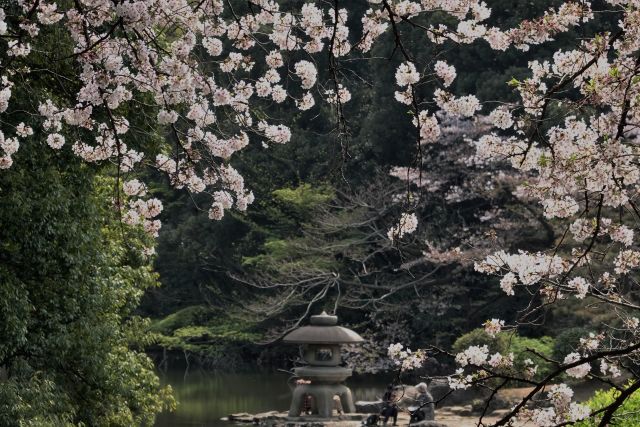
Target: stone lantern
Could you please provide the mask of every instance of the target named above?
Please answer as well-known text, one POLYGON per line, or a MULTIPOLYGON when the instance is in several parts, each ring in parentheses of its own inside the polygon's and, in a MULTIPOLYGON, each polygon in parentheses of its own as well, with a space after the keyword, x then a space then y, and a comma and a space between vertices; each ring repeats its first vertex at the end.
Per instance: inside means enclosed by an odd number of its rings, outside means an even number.
POLYGON ((310 325, 295 329, 283 338, 283 342, 302 345, 303 358, 306 365, 294 369, 295 375, 309 383, 298 384, 294 390, 289 416, 294 417, 301 416, 306 396, 312 396, 314 404, 314 412, 319 416, 325 418, 331 418, 334 405, 334 396, 338 396, 346 413, 355 413, 355 408, 350 389, 342 383, 352 375, 352 369, 340 366, 341 362, 340 348, 341 344, 362 343, 364 339, 353 331, 337 325, 337 316, 324 313, 311 316, 310 325))

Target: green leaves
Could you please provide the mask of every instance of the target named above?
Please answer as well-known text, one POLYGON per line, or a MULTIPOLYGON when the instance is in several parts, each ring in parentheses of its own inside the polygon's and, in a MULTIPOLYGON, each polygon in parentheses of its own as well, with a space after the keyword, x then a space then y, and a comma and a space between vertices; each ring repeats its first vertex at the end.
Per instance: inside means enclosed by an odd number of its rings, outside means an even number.
MULTIPOLYGON (((56 426, 79 425, 112 426, 151 425, 157 411, 174 406, 169 389, 161 387, 149 358, 139 350, 148 340, 144 332, 145 321, 132 316, 145 289, 156 284, 157 279, 141 250, 150 243, 141 232, 122 227, 110 203, 114 181, 105 174, 97 177, 90 168, 78 166, 73 160, 35 143, 28 152, 18 153, 16 167, 0 173, 0 261, 0 366, 6 369, 7 380, 0 383, 0 426, 56 426)), ((35 134, 36 142, 43 135, 35 134)))
POLYGON ((309 210, 332 199, 335 194, 332 188, 321 185, 313 188, 309 183, 304 183, 294 188, 285 188, 274 190, 273 195, 276 199, 291 205, 300 210, 309 210))

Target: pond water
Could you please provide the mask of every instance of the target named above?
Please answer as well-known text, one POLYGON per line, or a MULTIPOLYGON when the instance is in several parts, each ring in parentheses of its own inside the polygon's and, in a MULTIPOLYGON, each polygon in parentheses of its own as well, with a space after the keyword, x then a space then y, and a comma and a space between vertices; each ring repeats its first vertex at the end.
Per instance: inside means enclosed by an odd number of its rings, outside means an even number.
MULTIPOLYGON (((205 427, 230 427, 228 423, 220 421, 221 417, 240 412, 257 413, 272 410, 287 411, 290 403, 291 392, 287 382, 290 375, 278 372, 248 373, 221 373, 201 371, 190 372, 185 375, 185 371, 170 371, 160 374, 162 382, 172 385, 179 406, 174 413, 162 413, 157 417, 156 427, 205 427)), ((384 375, 354 376, 346 381, 354 395, 354 400, 375 400, 383 394, 385 386, 391 378, 384 375)))

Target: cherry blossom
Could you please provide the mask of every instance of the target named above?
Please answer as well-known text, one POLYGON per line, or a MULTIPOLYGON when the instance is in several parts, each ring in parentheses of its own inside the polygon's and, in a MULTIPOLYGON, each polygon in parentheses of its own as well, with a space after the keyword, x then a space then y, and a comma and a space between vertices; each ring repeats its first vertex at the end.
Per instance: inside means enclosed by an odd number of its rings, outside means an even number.
POLYGON ((493 318, 495 319, 488 320, 483 324, 485 331, 489 336, 494 337, 501 331, 505 324, 504 320, 500 320, 493 318))
MULTIPOLYGON (((589 363, 584 363, 571 368, 566 370, 567 375, 576 378, 580 378, 584 377, 590 373, 591 367, 589 363)), ((567 355, 562 363, 567 364, 578 361, 582 358, 579 353, 574 352, 567 355)))
POLYGON ((396 81, 399 86, 406 86, 417 83, 420 78, 420 74, 418 73, 414 64, 410 62, 405 62, 398 67, 395 75, 396 81))
POLYGON ((434 66, 434 69, 438 77, 443 80, 444 87, 450 86, 453 81, 456 77, 456 72, 455 67, 452 66, 443 61, 437 61, 434 66))
POLYGON ((403 238, 407 234, 411 234, 416 230, 418 225, 418 221, 417 216, 413 213, 403 213, 400 218, 397 224, 390 228, 387 235, 390 240, 395 240, 403 238))

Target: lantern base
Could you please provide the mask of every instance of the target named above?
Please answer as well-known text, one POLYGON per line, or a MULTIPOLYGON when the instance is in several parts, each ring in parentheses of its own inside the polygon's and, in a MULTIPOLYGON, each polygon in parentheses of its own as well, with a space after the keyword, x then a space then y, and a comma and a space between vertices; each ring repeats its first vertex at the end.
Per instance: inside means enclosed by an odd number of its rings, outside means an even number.
POLYGON ((343 409, 347 413, 354 413, 355 411, 351 390, 346 386, 342 384, 315 384, 300 384, 294 389, 292 401, 288 416, 291 417, 299 417, 305 407, 305 400, 309 395, 312 399, 312 403, 310 408, 312 413, 316 413, 320 418, 331 418, 333 413, 334 405, 334 396, 338 396, 343 409))

